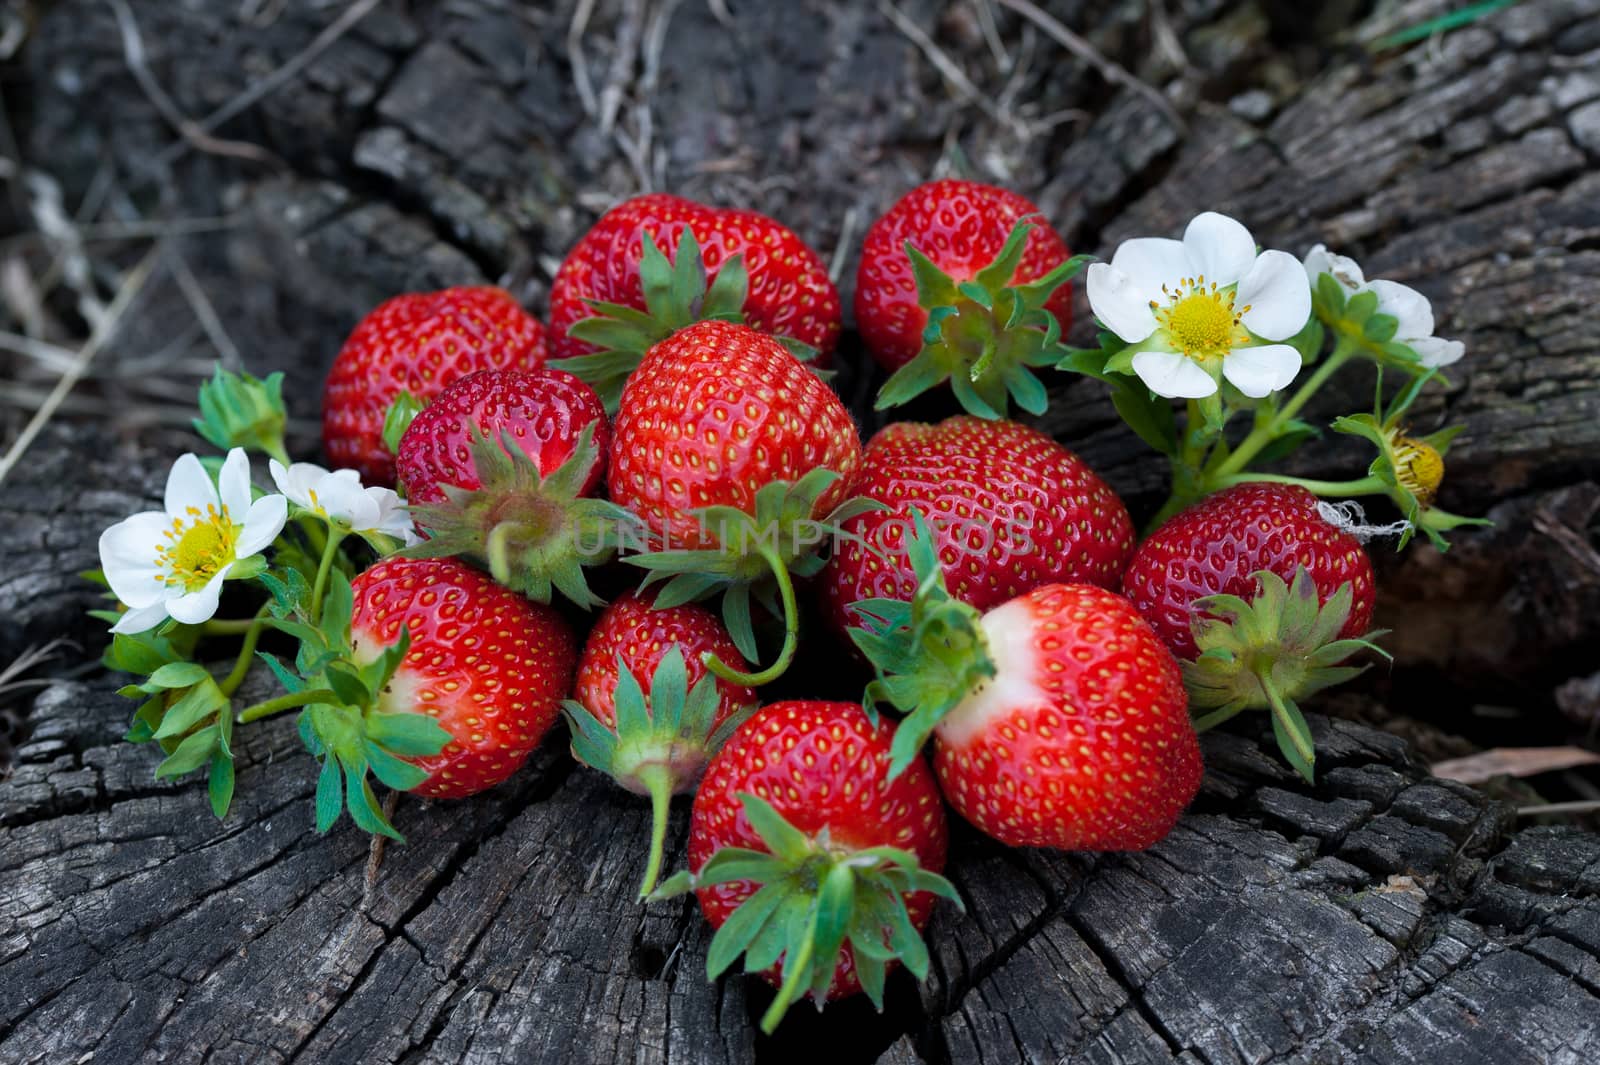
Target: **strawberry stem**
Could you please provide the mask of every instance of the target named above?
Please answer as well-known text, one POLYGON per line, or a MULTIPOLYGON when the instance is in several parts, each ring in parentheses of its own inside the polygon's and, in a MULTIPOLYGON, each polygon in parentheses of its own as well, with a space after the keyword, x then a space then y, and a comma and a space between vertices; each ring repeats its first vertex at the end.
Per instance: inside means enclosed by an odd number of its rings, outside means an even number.
POLYGON ((314 625, 320 621, 324 596, 326 591, 329 575, 341 541, 345 535, 343 531, 330 527, 329 532, 314 582, 310 607, 311 620, 314 625))
POLYGON ((657 765, 641 768, 637 774, 637 781, 648 789, 652 807, 652 825, 650 849, 645 873, 640 889, 640 898, 645 899, 656 888, 663 859, 665 838, 671 798, 674 792, 674 778, 667 766, 657 765))
POLYGON ((1217 490, 1248 482, 1263 482, 1295 485, 1303 487, 1319 496, 1344 496, 1382 494, 1388 492, 1388 486, 1381 477, 1374 475, 1359 479, 1344 481, 1331 481, 1299 478, 1294 476, 1265 473, 1242 473, 1220 478, 1212 483, 1212 489, 1217 490))
POLYGON ((243 630, 244 638, 235 663, 230 672, 219 686, 222 693, 231 697, 243 681, 253 661, 255 652, 268 612, 268 606, 264 603, 255 618, 246 623, 247 627, 243 630))
POLYGON ((776 582, 783 606, 785 630, 783 644, 776 660, 765 669, 755 672, 743 672, 723 663, 715 653, 707 652, 702 659, 708 670, 718 677, 731 683, 754 687, 765 685, 782 676, 792 662, 798 645, 799 619, 793 582, 787 566, 772 547, 763 545, 758 552, 767 563, 776 582))
POLYGON ((1215 472, 1219 478, 1242 471, 1251 459, 1280 435, 1282 429, 1345 362, 1355 354, 1361 343, 1357 338, 1348 334, 1343 334, 1328 357, 1295 393, 1264 426, 1258 427, 1249 434, 1215 472))
POLYGON ((338 694, 330 689, 315 689, 290 693, 247 707, 238 714, 239 724, 247 723, 288 710, 315 703, 342 704, 338 694))

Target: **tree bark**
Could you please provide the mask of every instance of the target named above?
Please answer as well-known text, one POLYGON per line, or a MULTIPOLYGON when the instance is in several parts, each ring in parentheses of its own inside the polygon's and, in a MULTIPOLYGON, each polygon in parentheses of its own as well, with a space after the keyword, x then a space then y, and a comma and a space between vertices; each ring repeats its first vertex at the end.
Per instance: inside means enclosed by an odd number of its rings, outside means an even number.
MULTIPOLYGON (((1465 420, 1441 502, 1498 521, 1441 556, 1423 547, 1384 562, 1382 609, 1399 661, 1376 695, 1451 700, 1543 691, 1589 670, 1600 625, 1600 355, 1599 255, 1600 1, 1527 0, 1435 41, 1373 57, 1279 5, 1057 3, 1051 11, 1175 102, 1182 130, 1141 94, 1108 83, 1004 5, 901 3, 974 86, 952 89, 878 4, 734 4, 602 2, 577 33, 573 8, 483 1, 376 6, 330 42, 342 5, 129 3, 148 68, 184 116, 199 122, 256 85, 274 86, 208 132, 255 155, 173 130, 129 72, 127 40, 110 4, 65 0, 42 11, 26 55, 22 142, 73 203, 111 173, 110 218, 222 216, 225 228, 169 239, 169 260, 103 357, 107 400, 140 394, 124 368, 192 326, 172 263, 190 266, 251 371, 287 370, 292 412, 309 421, 332 353, 362 312, 396 291, 489 280, 542 308, 551 265, 611 200, 651 186, 774 213, 838 263, 846 298, 863 227, 911 184, 958 160, 1033 197, 1078 249, 1106 254, 1125 236, 1174 232, 1201 208, 1233 213, 1266 245, 1296 251, 1320 240, 1433 297, 1442 334, 1465 340, 1469 355, 1415 414, 1418 427, 1465 420), (992 6, 1009 69, 991 53, 981 19, 992 6)), ((1600 1049, 1600 837, 1567 828, 1517 828, 1510 808, 1429 776, 1395 736, 1313 714, 1321 775, 1311 788, 1284 767, 1258 717, 1206 738, 1207 783, 1170 838, 1140 855, 1009 852, 958 826, 949 866, 968 913, 941 908, 930 928, 931 980, 894 976, 883 1016, 859 1002, 795 1011, 772 1040, 754 1026, 771 993, 756 981, 704 979, 708 931, 691 900, 645 908, 632 900, 649 810, 570 760, 555 737, 511 783, 462 803, 403 801, 378 878, 366 886, 367 839, 345 821, 324 837, 310 830, 314 776, 289 720, 239 729, 239 799, 219 824, 197 782, 153 782, 155 751, 121 742, 130 708, 107 675, 58 681, 35 700, 0 805, 0 1058, 8 1060, 603 1061, 1318 1061, 1592 1061, 1600 1049)), ((95 592, 71 575, 94 565, 98 531, 153 499, 182 436, 53 425, 8 484, 0 540, 0 655, 63 633, 96 651, 95 592)), ((1160 500, 1162 474, 1090 382, 1062 382, 1046 422, 1146 514, 1160 500)), ((1335 445, 1307 449, 1297 471, 1350 476, 1368 457, 1335 445)), ((867 395, 860 345, 847 333, 840 389, 867 395)), ((687 817, 680 805, 668 841, 681 850, 687 817)), ((1395 17, 1425 19, 1441 6, 1422 1, 1395 17)))

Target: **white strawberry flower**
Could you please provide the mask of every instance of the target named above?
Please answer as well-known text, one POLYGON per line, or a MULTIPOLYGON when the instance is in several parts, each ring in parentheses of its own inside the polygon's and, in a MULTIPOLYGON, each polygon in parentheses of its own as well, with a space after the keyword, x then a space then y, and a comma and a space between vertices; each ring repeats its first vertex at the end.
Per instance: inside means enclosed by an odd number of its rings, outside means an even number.
POLYGON ((136 514, 104 531, 98 543, 102 568, 112 592, 129 608, 111 630, 116 633, 140 633, 170 618, 185 624, 201 624, 215 615, 224 581, 237 564, 261 552, 276 539, 286 522, 287 502, 282 495, 267 495, 252 501, 248 458, 241 447, 230 450, 215 484, 194 453, 183 455, 174 463, 165 488, 163 510, 136 514))
POLYGON ((378 533, 392 537, 410 546, 419 540, 409 513, 395 491, 379 486, 364 487, 356 470, 347 469, 330 471, 316 464, 299 462, 286 468, 274 458, 268 466, 277 487, 289 501, 329 523, 358 534, 378 533))
POLYGON ((1434 336, 1435 321, 1430 302, 1420 292, 1406 285, 1382 279, 1367 282, 1361 267, 1353 259, 1332 253, 1322 244, 1316 244, 1308 252, 1303 264, 1309 282, 1314 286, 1320 273, 1330 273, 1349 296, 1370 290, 1377 298, 1377 312, 1395 317, 1398 324, 1394 340, 1414 350, 1423 366, 1432 369, 1451 365, 1463 357, 1465 348, 1462 342, 1434 336))
POLYGON ((1193 218, 1181 239, 1137 238, 1122 242, 1109 263, 1093 263, 1087 271, 1087 292, 1091 307, 1098 320, 1132 349, 1131 368, 1151 390, 1161 396, 1200 399, 1215 395, 1223 377, 1247 397, 1262 398, 1291 384, 1303 362, 1297 349, 1283 342, 1301 332, 1311 315, 1311 298, 1300 261, 1284 251, 1258 251, 1253 237, 1239 221, 1208 211, 1193 218))

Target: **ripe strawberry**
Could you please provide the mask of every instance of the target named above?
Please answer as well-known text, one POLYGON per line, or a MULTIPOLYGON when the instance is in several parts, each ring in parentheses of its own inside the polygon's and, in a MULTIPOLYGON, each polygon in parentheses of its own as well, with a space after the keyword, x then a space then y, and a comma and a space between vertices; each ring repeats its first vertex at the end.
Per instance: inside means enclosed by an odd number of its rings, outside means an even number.
POLYGON ((989 418, 1004 417, 1010 396, 1026 411, 1041 413, 1047 404, 1044 388, 1028 367, 1054 365, 1065 354, 1058 341, 1071 323, 1070 280, 1084 260, 1070 258, 1065 243, 1027 199, 1004 189, 968 181, 940 180, 914 188, 868 229, 858 270, 854 309, 858 327, 871 355, 894 374, 879 393, 878 409, 895 406, 948 379, 959 401, 968 412, 989 418))
POLYGON ((323 392, 323 441, 331 466, 357 468, 366 484, 393 485, 395 476, 392 452, 384 441, 384 424, 391 405, 405 393, 424 404, 454 380, 479 369, 538 368, 546 359, 544 328, 500 288, 458 287, 435 292, 403 294, 381 303, 358 324, 335 359, 323 392))
POLYGON ((1124 574, 1122 590, 1180 659, 1192 660, 1199 654, 1191 627, 1198 614, 1196 600, 1213 595, 1249 596, 1257 585, 1256 574, 1265 569, 1290 582, 1298 566, 1305 566, 1315 582, 1320 603, 1326 604, 1344 582, 1352 585, 1352 606, 1339 635, 1355 638, 1366 632, 1372 617, 1375 589, 1371 562, 1359 541, 1321 517, 1317 497, 1301 486, 1260 482, 1239 484, 1202 500, 1169 519, 1138 547, 1124 574))
POLYGON ((1080 458, 1045 435, 1018 423, 956 416, 934 425, 904 422, 887 426, 868 443, 853 494, 885 504, 888 509, 859 514, 841 527, 845 535, 823 572, 822 587, 831 622, 841 635, 858 622, 849 609, 857 601, 875 598, 911 600, 918 585, 906 547, 914 509, 929 519, 939 545, 944 577, 954 597, 984 611, 1048 582, 1082 582, 1115 588, 1134 545, 1133 525, 1121 500, 1080 458))
POLYGON ((418 713, 434 717, 453 738, 437 755, 407 759, 429 773, 412 791, 431 797, 463 797, 502 783, 523 764, 554 721, 573 674, 576 652, 571 630, 553 609, 531 602, 454 558, 417 560, 390 557, 353 579, 352 658, 359 663, 372 661, 401 639, 402 626, 409 635, 409 646, 393 676, 379 696, 377 709, 385 713, 418 713))
POLYGON ((640 895, 647 895, 655 886, 662 856, 670 797, 693 789, 710 756, 736 724, 758 703, 753 689, 710 676, 702 657, 708 653, 740 670, 748 667, 715 615, 695 603, 656 609, 651 595, 626 594, 613 601, 599 616, 581 654, 573 700, 563 705, 571 727, 574 755, 578 760, 611 776, 621 787, 652 799, 653 825, 650 855, 640 895))
POLYGON ((759 658, 750 621, 751 586, 781 596, 786 640, 775 664, 757 675, 738 673, 713 660, 712 670, 726 679, 758 686, 780 675, 794 654, 798 626, 790 570, 808 577, 822 566, 814 551, 827 521, 843 521, 858 510, 848 507, 835 511, 860 464, 860 438, 840 399, 774 339, 749 327, 716 320, 694 324, 651 348, 627 384, 614 425, 609 483, 612 500, 634 513, 661 549, 629 559, 668 579, 659 604, 672 605, 725 588, 724 617, 734 641, 748 660, 759 658))
POLYGON ((918 933, 928 920, 936 894, 960 902, 952 887, 939 875, 947 853, 947 825, 938 792, 925 763, 916 757, 891 781, 888 767, 896 727, 886 721, 872 722, 855 702, 791 701, 767 705, 737 729, 712 761, 694 801, 689 840, 689 869, 665 883, 657 897, 695 890, 704 916, 718 931, 708 952, 708 973, 713 980, 743 952, 747 972, 758 973, 780 990, 761 1024, 770 1033, 789 1006, 807 992, 819 1003, 863 991, 881 1010, 885 972, 902 962, 920 979, 925 977, 929 957, 918 933))
POLYGON ((1197 728, 1208 729, 1249 708, 1271 709, 1276 739, 1287 760, 1308 780, 1313 780, 1315 753, 1310 732, 1296 700, 1355 676, 1364 668, 1339 665, 1359 650, 1379 650, 1368 641, 1381 633, 1369 630, 1375 595, 1372 565, 1359 541, 1321 516, 1316 496, 1301 486, 1260 482, 1230 487, 1178 513, 1156 530, 1137 550, 1124 576, 1124 592, 1184 664, 1185 681, 1195 709, 1212 711, 1197 719, 1197 728))
POLYGON ((1178 665, 1130 603, 1102 588, 1079 584, 1047 584, 984 613, 949 596, 938 573, 938 560, 928 527, 917 514, 911 554, 921 586, 913 604, 881 600, 865 605, 885 620, 878 634, 855 629, 851 636, 881 672, 867 690, 868 704, 884 699, 909 711, 895 742, 894 769, 913 763, 930 732, 937 738, 934 766, 946 798, 961 815, 1003 844, 1081 850, 1145 849, 1165 836, 1199 788, 1203 767, 1178 665))
POLYGON ((541 602, 549 601, 552 585, 583 607, 600 602, 588 590, 582 566, 605 560, 608 536, 627 515, 611 503, 587 497, 600 485, 610 436, 603 409, 593 390, 565 371, 546 368, 534 370, 486 370, 468 375, 447 386, 433 403, 417 414, 399 441, 397 467, 418 527, 430 539, 412 555, 465 556, 486 566, 498 581, 541 602))
POLYGON ((825 366, 841 331, 840 298, 819 256, 790 230, 771 218, 751 211, 711 207, 672 195, 652 194, 627 200, 607 212, 570 252, 557 273, 551 292, 552 353, 556 359, 585 358, 574 370, 594 384, 612 410, 625 378, 650 346, 696 320, 715 318, 742 323, 814 350, 825 366))

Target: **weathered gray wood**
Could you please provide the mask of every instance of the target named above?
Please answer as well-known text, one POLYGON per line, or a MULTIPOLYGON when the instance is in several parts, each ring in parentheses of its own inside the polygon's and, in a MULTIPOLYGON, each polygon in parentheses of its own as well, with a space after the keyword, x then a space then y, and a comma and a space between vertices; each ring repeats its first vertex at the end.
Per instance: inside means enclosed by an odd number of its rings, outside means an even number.
MULTIPOLYGON (((1600 100, 1600 2, 1529 0, 1440 42, 1374 62, 1326 48, 1296 71, 1265 38, 1275 14, 1207 2, 1165 6, 1190 63, 1181 69, 1155 44, 1143 5, 1061 3, 1053 11, 1177 100, 1189 127, 1180 133, 1134 93, 1112 92, 1011 14, 1000 20, 1006 47, 1029 64, 1008 98, 971 4, 902 3, 993 99, 1083 115, 1025 139, 950 93, 916 48, 870 4, 734 4, 731 27, 697 0, 673 8, 658 63, 618 57, 616 40, 649 40, 659 10, 601 2, 583 41, 598 111, 585 115, 567 49, 572 9, 483 0, 380 6, 284 86, 216 132, 268 148, 282 165, 170 150, 175 138, 130 79, 109 5, 66 0, 43 12, 27 54, 26 145, 76 196, 108 161, 131 196, 116 211, 233 215, 231 229, 177 241, 253 370, 289 370, 296 415, 315 415, 316 384, 348 326, 378 299, 402 289, 490 278, 541 304, 549 265, 608 201, 661 177, 673 191, 770 210, 828 254, 940 159, 950 130, 983 174, 1030 192, 1080 249, 1106 252, 1123 236, 1172 230, 1202 206, 1234 212, 1274 247, 1326 240, 1437 298, 1442 329, 1470 346, 1450 391, 1417 416, 1468 420, 1443 501, 1467 511, 1494 506, 1500 528, 1386 567, 1384 610, 1400 656, 1395 682, 1426 667, 1509 686, 1592 672, 1600 589, 1592 532, 1600 473, 1595 100, 1600 100), (631 159, 613 131, 637 140, 648 101, 654 153, 631 159), (1288 96, 1235 98, 1309 76, 1288 96)), ((826 1055, 844 1061, 1591 1061, 1600 1044, 1600 840, 1572 830, 1514 830, 1507 808, 1425 777, 1396 738, 1317 718, 1323 777, 1313 790, 1284 770, 1255 721, 1207 739, 1208 783, 1194 810, 1163 845, 1132 857, 1008 853, 958 829, 951 866, 969 911, 935 916, 929 984, 896 978, 882 1019, 858 1005, 796 1013, 774 1041, 754 1035, 763 987, 702 978, 707 931, 689 902, 647 911, 631 901, 645 812, 549 745, 513 783, 470 802, 400 806, 408 846, 390 848, 374 890, 365 891, 366 839, 345 824, 325 838, 310 832, 310 767, 287 721, 241 731, 239 805, 219 826, 196 785, 152 782, 155 753, 119 742, 129 706, 101 675, 55 685, 38 699, 0 805, 0 1058, 7 1060, 606 1061, 740 1062, 826 1055)), ((65 632, 89 639, 92 595, 67 575, 94 564, 94 535, 156 488, 173 439, 54 428, 7 489, 0 529, 0 653, 65 632)), ((304 49, 342 7, 293 2, 257 27, 240 21, 252 5, 177 5, 133 2, 152 69, 187 115, 204 116, 304 49)), ((1161 475, 1089 386, 1066 385, 1048 423, 1148 509, 1161 475)), ((104 359, 109 363, 168 343, 188 310, 163 274, 104 359)), ((1320 450, 1303 467, 1324 473, 1346 457, 1320 450)))

